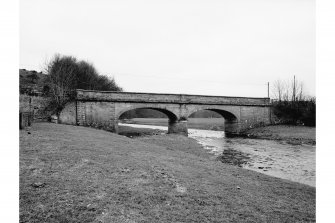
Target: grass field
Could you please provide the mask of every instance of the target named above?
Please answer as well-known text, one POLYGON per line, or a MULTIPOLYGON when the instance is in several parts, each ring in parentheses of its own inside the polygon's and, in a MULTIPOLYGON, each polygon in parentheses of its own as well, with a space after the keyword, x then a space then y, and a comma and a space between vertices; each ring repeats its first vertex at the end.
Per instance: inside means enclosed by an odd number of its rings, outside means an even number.
POLYGON ((20 222, 315 222, 315 188, 304 185, 275 178, 219 162, 203 150, 195 140, 180 135, 162 135, 143 137, 132 139, 101 130, 83 127, 46 123, 35 123, 29 132, 20 130, 20 222))

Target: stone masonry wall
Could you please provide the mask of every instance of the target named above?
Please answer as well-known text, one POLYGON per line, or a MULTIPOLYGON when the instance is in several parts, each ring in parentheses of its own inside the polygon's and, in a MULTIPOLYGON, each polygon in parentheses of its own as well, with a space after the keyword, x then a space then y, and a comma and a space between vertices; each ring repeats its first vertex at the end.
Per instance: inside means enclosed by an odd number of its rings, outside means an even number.
POLYGON ((51 113, 46 111, 46 109, 50 102, 50 99, 46 97, 35 96, 31 96, 22 94, 20 94, 19 99, 19 112, 32 112, 34 121, 35 120, 46 120, 51 114, 51 113))
POLYGON ((241 128, 242 130, 261 126, 270 124, 271 123, 270 116, 270 107, 253 107, 241 106, 241 115, 240 120, 241 128))
POLYGON ((100 128, 109 129, 113 129, 116 121, 115 118, 115 104, 110 102, 86 102, 85 105, 85 125, 100 128))
POLYGON ((71 102, 67 104, 66 105, 62 111, 61 112, 59 116, 59 123, 64 124, 76 125, 76 102, 71 102))

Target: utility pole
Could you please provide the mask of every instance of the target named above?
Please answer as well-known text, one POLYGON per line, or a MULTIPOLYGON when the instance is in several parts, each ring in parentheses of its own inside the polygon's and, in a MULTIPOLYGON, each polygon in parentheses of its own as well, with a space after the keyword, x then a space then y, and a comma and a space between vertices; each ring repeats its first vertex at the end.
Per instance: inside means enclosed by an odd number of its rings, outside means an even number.
POLYGON ((295 76, 294 74, 294 78, 293 89, 293 101, 297 100, 296 99, 296 87, 295 80, 295 76))
MULTIPOLYGON (((271 108, 269 108, 268 112, 269 110, 269 119, 272 124, 271 110, 271 108)), ((269 93, 269 82, 267 82, 267 84, 268 90, 267 88, 268 92, 268 98, 270 98, 269 93)), ((271 104, 271 100, 269 100, 270 105, 271 104)))

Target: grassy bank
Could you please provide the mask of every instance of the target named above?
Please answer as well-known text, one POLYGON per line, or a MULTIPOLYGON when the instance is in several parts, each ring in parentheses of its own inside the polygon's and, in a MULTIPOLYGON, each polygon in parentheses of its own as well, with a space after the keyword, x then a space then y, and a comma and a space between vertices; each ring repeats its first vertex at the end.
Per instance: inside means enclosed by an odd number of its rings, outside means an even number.
POLYGON ((267 126, 258 128, 251 129, 245 132, 245 136, 246 135, 251 138, 267 139, 274 140, 282 140, 292 144, 303 144, 301 143, 315 145, 316 143, 316 128, 314 127, 301 126, 279 125, 275 125, 271 126, 267 126))
POLYGON ((216 161, 208 154, 192 139, 176 135, 158 135, 132 139, 104 131, 90 128, 44 123, 35 123, 30 131, 20 131, 20 222, 27 222, 311 222, 315 221, 315 188, 271 177, 216 161))

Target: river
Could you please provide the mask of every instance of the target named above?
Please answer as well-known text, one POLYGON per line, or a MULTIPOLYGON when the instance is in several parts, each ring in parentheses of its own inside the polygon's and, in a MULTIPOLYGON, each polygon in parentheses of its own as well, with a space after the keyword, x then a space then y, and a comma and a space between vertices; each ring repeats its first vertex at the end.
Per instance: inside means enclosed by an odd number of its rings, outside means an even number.
MULTIPOLYGON (((259 172, 268 175, 309 185, 315 187, 316 183, 315 162, 315 145, 309 145, 305 144, 299 145, 292 145, 284 142, 273 140, 254 139, 242 138, 226 138, 224 131, 216 131, 196 129, 188 129, 190 139, 193 138, 199 143, 210 153, 218 157, 221 157, 223 161, 229 161, 234 160, 234 164, 242 167, 243 168, 259 172)), ((119 123, 119 125, 129 126, 136 128, 146 128, 163 130, 167 131, 167 127, 161 126, 130 124, 119 123)))

